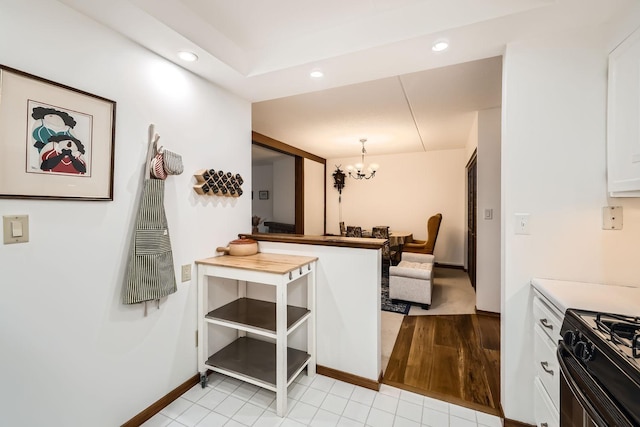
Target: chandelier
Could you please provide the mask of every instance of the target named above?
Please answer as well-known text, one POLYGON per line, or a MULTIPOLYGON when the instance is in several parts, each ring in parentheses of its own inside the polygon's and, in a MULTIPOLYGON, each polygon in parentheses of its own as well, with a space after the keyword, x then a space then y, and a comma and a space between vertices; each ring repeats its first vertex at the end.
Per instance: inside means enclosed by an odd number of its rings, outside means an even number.
POLYGON ((364 172, 365 168, 364 158, 366 153, 365 142, 368 140, 365 138, 359 140, 362 144, 361 162, 354 165, 354 166, 348 164, 347 169, 349 177, 360 180, 363 179, 369 179, 374 177, 379 166, 378 164, 374 163, 370 164, 366 169, 369 173, 369 176, 364 172))

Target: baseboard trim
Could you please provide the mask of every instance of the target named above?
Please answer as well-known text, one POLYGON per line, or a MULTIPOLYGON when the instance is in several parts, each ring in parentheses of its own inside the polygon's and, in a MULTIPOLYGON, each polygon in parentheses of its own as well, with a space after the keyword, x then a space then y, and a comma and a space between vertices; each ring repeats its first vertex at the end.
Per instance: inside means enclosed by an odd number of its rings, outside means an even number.
POLYGON ((536 427, 533 425, 505 418, 504 421, 504 427, 536 427))
POLYGON ((435 265, 437 267, 454 269, 465 270, 464 265, 446 264, 436 262, 435 265))
POLYGON ((158 400, 128 421, 121 426, 124 427, 138 427, 151 418, 195 385, 199 383, 200 379, 200 375, 196 374, 158 400))
POLYGON ((377 391, 379 391, 380 385, 380 381, 372 380, 341 371, 319 365, 316 365, 316 372, 321 375, 336 379, 348 383, 377 391))
POLYGON ((476 308, 475 308, 477 316, 478 315, 482 315, 500 318, 501 317, 501 313, 491 312, 489 311, 479 310, 476 308))

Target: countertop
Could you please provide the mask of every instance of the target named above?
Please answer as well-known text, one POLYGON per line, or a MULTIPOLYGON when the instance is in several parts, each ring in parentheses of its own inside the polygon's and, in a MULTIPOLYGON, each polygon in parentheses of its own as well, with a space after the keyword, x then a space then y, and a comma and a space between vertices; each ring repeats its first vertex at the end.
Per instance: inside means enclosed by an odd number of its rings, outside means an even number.
POLYGON ((197 264, 202 264, 223 267, 229 267, 247 270, 260 271, 269 273, 284 274, 302 267, 317 260, 317 257, 313 257, 293 255, 262 253, 252 254, 254 255, 240 256, 224 255, 194 261, 197 264))
POLYGON ((640 316, 640 288, 633 287, 599 284, 548 279, 534 278, 531 281, 532 286, 545 297, 559 310, 563 313, 569 308, 573 308, 627 315, 640 316))
POLYGON ((315 245, 346 247, 366 249, 378 249, 382 248, 386 240, 385 239, 365 238, 348 237, 338 236, 315 236, 309 235, 287 234, 265 233, 258 233, 254 234, 240 234, 239 237, 244 237, 251 238, 258 241, 264 241, 315 245))

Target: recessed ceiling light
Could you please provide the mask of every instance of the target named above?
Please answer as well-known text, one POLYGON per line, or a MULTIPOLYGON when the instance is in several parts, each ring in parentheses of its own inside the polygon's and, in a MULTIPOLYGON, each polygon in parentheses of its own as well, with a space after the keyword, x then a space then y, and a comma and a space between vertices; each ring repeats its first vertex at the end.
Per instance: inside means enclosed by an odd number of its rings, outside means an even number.
POLYGON ((324 73, 322 71, 318 70, 315 70, 310 73, 310 77, 315 78, 320 78, 324 76, 324 73))
POLYGON ((198 60, 198 56, 195 53, 187 51, 180 51, 178 54, 179 58, 185 61, 189 62, 193 62, 198 60))
POLYGON ((449 42, 446 40, 437 40, 432 46, 432 50, 435 52, 440 52, 446 50, 449 46, 449 42))

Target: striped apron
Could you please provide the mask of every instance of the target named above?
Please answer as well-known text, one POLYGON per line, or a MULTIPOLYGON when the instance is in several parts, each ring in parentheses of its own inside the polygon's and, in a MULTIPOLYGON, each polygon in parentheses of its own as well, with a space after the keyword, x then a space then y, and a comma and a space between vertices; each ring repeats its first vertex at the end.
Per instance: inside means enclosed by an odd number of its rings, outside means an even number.
MULTIPOLYGON (((175 292, 177 288, 168 226, 164 208, 164 180, 150 178, 149 171, 149 160, 147 164, 140 203, 137 214, 135 227, 127 271, 123 299, 123 304, 132 304, 159 299, 175 292)), ((153 155, 150 145, 150 156, 153 155)))

